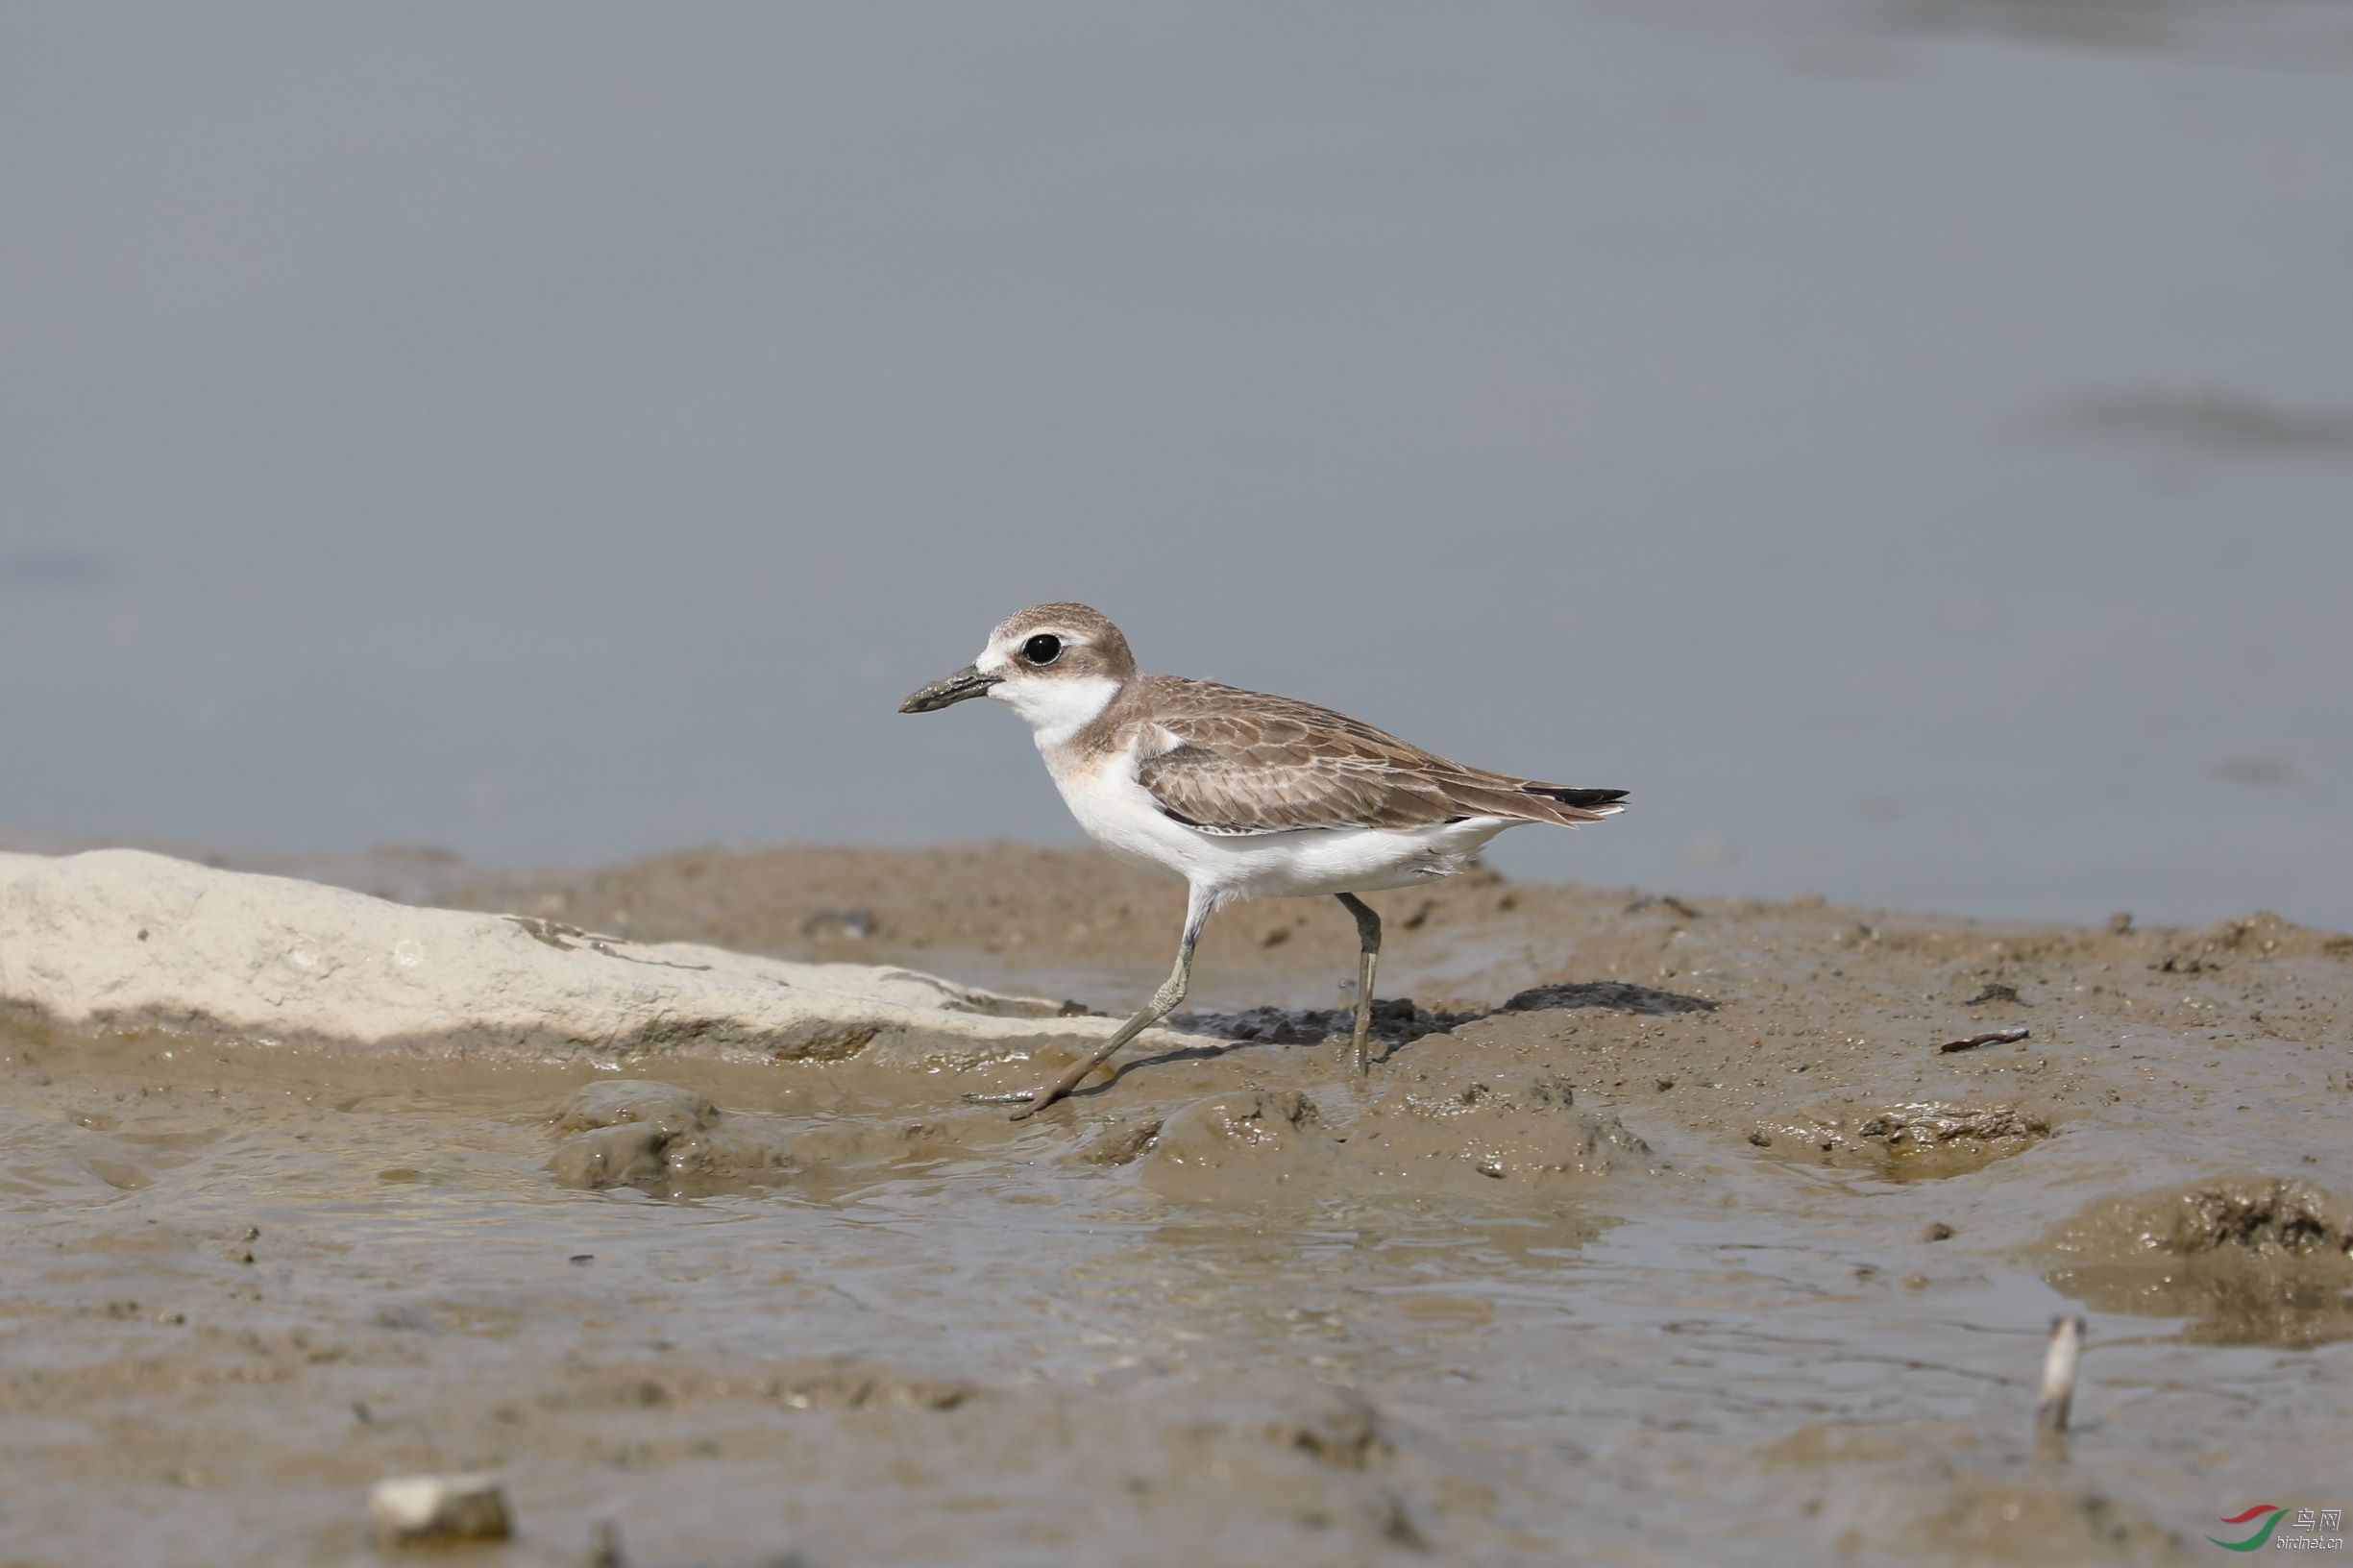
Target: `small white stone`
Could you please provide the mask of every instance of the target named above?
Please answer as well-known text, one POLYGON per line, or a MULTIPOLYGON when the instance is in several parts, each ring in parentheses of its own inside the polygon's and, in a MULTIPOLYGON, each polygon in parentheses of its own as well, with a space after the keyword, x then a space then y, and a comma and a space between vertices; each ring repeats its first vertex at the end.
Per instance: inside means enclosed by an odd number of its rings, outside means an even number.
POLYGON ((506 1539, 511 1532, 511 1521, 503 1491, 494 1478, 485 1475, 404 1476, 379 1482, 372 1491, 369 1509, 384 1540, 397 1544, 506 1539))

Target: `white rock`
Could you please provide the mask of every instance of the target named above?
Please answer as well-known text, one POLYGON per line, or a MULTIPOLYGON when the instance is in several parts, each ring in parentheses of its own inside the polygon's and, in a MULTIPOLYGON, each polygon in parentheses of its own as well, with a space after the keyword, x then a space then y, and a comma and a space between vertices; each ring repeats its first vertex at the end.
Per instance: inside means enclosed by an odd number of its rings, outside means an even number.
POLYGON ((511 1532, 511 1521, 503 1491, 492 1477, 481 1475, 425 1475, 390 1479, 377 1483, 370 1495, 370 1512, 383 1539, 397 1544, 506 1539, 511 1532))
POLYGON ((1055 1003, 986 992, 905 969, 846 964, 796 964, 689 944, 637 944, 525 918, 412 907, 303 880, 220 870, 142 851, 112 849, 58 857, 0 853, 0 1004, 29 1009, 69 1029, 141 1028, 215 1032, 277 1042, 320 1042, 466 1053, 504 1051, 613 1059, 679 1049, 784 1059, 831 1060, 876 1049, 926 1066, 967 1065, 1017 1056, 1042 1042, 1101 1041, 1117 1019, 1055 1017, 1055 1003))

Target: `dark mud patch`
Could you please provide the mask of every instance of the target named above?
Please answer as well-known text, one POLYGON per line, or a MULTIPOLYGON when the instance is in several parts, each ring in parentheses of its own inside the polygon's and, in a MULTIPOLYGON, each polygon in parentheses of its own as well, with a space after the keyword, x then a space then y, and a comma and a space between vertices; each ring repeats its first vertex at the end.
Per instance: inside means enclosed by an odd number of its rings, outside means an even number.
MULTIPOLYGON (((1423 1008, 1410 998, 1379 998, 1373 1005, 1370 1031, 1372 1039, 1394 1045, 1444 1033, 1502 1014, 1585 1010, 1654 1017, 1714 1012, 1720 1004, 1710 999, 1623 981, 1546 984, 1522 990, 1493 1009, 1423 1008)), ((1353 1010, 1262 1006, 1238 1012, 1184 1015, 1170 1020, 1172 1026, 1219 1039, 1274 1043, 1316 1043, 1351 1038, 1354 1025, 1353 1010)))
MULTIPOLYGON (((1172 1027, 1218 1039, 1269 1043, 1320 1043, 1353 1038, 1354 1010, 1262 1006, 1234 1013, 1183 1015, 1169 1020, 1172 1027)), ((1375 999, 1369 1031, 1372 1039, 1393 1045, 1442 1033, 1486 1015, 1479 1012, 1433 1011, 1420 1007, 1410 998, 1375 999)))
POLYGON ((2045 1273, 2050 1286, 2101 1311, 2192 1319, 2183 1337, 2201 1343, 2302 1348, 2353 1338, 2353 1219, 2344 1201, 2299 1180, 2257 1178, 2207 1182, 2169 1192, 2105 1200, 2059 1229, 2046 1249, 2066 1262, 2045 1273))
POLYGON ((1916 1101, 1846 1115, 1806 1113, 1759 1120, 1749 1134, 1749 1142, 1778 1157, 1869 1172, 1893 1181, 1942 1179, 1973 1171, 2022 1152, 2051 1135, 2052 1126, 2046 1113, 2010 1105, 1973 1106, 1942 1101, 1916 1101))
POLYGON ((569 1098, 551 1118, 555 1131, 568 1135, 550 1157, 549 1172, 558 1186, 585 1189, 631 1188, 655 1197, 688 1198, 758 1189, 789 1175, 797 1164, 780 1130, 768 1118, 725 1114, 701 1094, 678 1086, 641 1080, 609 1080, 589 1085, 569 1098))
POLYGON ((1550 984, 1524 990, 1507 998, 1497 1011, 1506 1013, 1588 1009, 1649 1016, 1715 1012, 1720 1004, 1707 998, 1623 981, 1602 981, 1574 984, 1550 984))

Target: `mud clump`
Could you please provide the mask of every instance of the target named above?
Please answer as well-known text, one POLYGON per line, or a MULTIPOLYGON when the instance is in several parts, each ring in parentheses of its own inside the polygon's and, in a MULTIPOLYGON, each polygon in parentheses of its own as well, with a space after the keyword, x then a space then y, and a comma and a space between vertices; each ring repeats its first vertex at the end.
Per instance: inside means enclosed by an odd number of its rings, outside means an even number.
POLYGON ((2046 1249, 2065 1261, 2044 1275, 2052 1287, 2101 1311, 2193 1319, 2183 1337, 2204 1343, 2304 1348, 2353 1336, 2353 1213, 2344 1201, 2299 1180, 2270 1178, 2212 1181, 2160 1193, 2102 1201, 2055 1232, 2046 1249))
POLYGON ((1277 1443, 1305 1455, 1319 1464, 1336 1470, 1361 1472, 1390 1458, 1395 1450, 1384 1433, 1380 1413, 1368 1399, 1352 1389, 1332 1388, 1302 1402, 1303 1408, 1293 1415, 1268 1423, 1265 1435, 1277 1443))
POLYGON ((1105 1129, 1076 1150, 1072 1158, 1080 1164, 1110 1166, 1124 1165, 1140 1159, 1155 1145, 1164 1124, 1161 1117, 1147 1117, 1141 1120, 1117 1122, 1105 1129))
POLYGON ((2353 1233, 2349 1233, 2342 1207, 2304 1182, 2279 1179, 2255 1191, 2222 1187, 2195 1188, 2169 1207, 2172 1224, 2160 1244, 2176 1253, 2188 1255, 2235 1247, 2260 1255, 2282 1253, 2301 1258, 2329 1253, 2353 1254, 2353 1233))
POLYGON ((2223 968, 2240 959, 2323 955, 2342 958, 2353 956, 2353 936, 2302 926, 2264 910, 2248 917, 2222 921, 2170 943, 2149 968, 2166 973, 2194 974, 2223 968))
POLYGON ((715 1104, 701 1094, 682 1087, 643 1080, 603 1080, 585 1087, 567 1099, 551 1119, 555 1131, 571 1133, 627 1125, 644 1126, 673 1137, 704 1127, 720 1115, 715 1104))
POLYGON ((1151 1139, 1140 1164, 1148 1182, 1173 1196, 1229 1197, 1287 1183, 1329 1162, 1336 1144, 1312 1100, 1294 1090, 1248 1090, 1195 1102, 1170 1115, 1151 1139))
POLYGON ((1462 1172, 1494 1181, 1539 1182, 1564 1178, 1604 1176, 1627 1169, 1655 1169, 1661 1164, 1649 1146, 1612 1115, 1577 1109, 1573 1085, 1556 1073, 1539 1070, 1529 1074, 1478 1079, 1445 1090, 1399 1089, 1379 1101, 1352 1133, 1352 1149, 1376 1162, 1383 1174, 1419 1173, 1434 1169, 1462 1172))
POLYGON ((570 1097, 551 1118, 555 1131, 569 1134, 551 1156, 548 1167, 556 1185, 588 1190, 632 1187, 652 1196, 689 1197, 749 1189, 789 1173, 796 1164, 781 1134, 765 1120, 726 1115, 701 1094, 676 1086, 649 1081, 612 1080, 591 1085, 570 1097))
POLYGON ((1809 1114, 1761 1120, 1749 1132, 1749 1143, 1781 1155, 1843 1168, 1867 1170, 1892 1180, 1938 1179, 1968 1173, 2018 1153, 2050 1136, 2053 1129, 2045 1113, 2009 1105, 1971 1106, 1939 1101, 1902 1102, 1854 1115, 1809 1114))
POLYGON ((2353 1254, 2353 1225, 2343 1202, 2300 1180, 2257 1178, 2251 1181, 2219 1181, 2151 1196, 2111 1200, 2095 1208, 2061 1233, 2062 1244, 2090 1253, 2101 1251, 2191 1258, 2211 1254, 2240 1255, 2262 1260, 2284 1258, 2301 1260, 2353 1254))

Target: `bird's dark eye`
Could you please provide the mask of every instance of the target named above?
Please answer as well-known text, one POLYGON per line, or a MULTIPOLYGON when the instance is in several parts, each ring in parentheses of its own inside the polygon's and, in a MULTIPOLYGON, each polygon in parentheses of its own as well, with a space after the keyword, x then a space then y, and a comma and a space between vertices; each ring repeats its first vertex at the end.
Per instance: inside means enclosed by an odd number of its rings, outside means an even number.
POLYGON ((1023 645, 1022 653, 1024 658, 1034 666, 1046 666, 1054 662, 1064 649, 1060 639, 1051 634, 1041 633, 1032 637, 1023 645))

